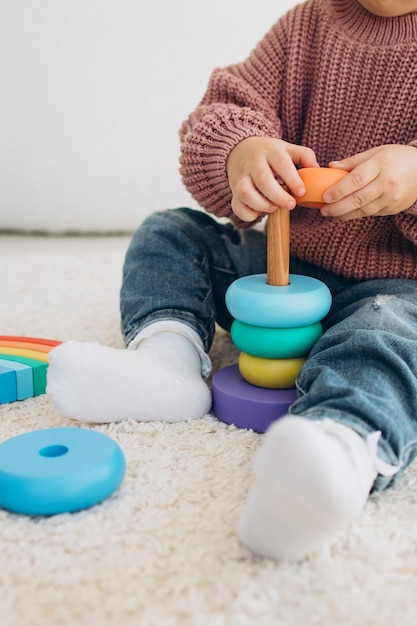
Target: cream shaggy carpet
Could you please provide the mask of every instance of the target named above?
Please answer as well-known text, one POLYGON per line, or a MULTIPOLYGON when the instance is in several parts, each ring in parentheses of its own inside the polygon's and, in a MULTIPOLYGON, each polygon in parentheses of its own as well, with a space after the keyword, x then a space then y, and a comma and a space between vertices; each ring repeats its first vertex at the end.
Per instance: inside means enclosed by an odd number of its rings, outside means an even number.
MULTIPOLYGON (((124 423, 93 427, 118 441, 127 458, 127 474, 119 490, 102 504, 79 513, 42 518, 19 516, 0 510, 0 626, 324 626, 414 626, 417 622, 417 465, 409 469, 397 489, 371 500, 363 514, 334 544, 298 564, 277 563, 253 557, 238 542, 235 528, 251 479, 251 463, 262 436, 222 425, 209 414, 203 420, 179 425, 124 423)), ((57 238, 0 236, 0 334, 95 341, 122 348, 119 326, 118 303, 122 261, 129 238, 57 238)), ((0 406, 0 441, 38 428, 79 425, 56 414, 46 396, 0 406)), ((211 355, 216 369, 236 360, 236 352, 227 335, 219 332, 211 355)))

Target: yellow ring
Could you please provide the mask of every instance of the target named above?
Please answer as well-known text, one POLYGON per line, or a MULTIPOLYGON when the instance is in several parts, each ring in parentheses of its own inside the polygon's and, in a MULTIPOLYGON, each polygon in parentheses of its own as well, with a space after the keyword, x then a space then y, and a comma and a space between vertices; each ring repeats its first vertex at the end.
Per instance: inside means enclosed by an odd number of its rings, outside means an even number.
POLYGON ((272 389, 287 389, 295 386, 295 381, 302 367, 307 359, 303 358, 275 359, 262 358, 241 352, 239 356, 238 364, 239 370, 243 378, 251 384, 260 387, 272 389))

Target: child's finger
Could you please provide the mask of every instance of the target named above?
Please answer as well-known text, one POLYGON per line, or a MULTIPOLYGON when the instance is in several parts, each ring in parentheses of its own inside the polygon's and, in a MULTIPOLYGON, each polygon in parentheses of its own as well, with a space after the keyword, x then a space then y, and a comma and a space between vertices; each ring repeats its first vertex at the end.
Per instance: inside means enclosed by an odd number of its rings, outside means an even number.
POLYGON ((344 198, 351 197, 351 202, 356 206, 353 208, 359 208, 363 203, 363 189, 373 181, 377 179, 380 173, 377 163, 370 160, 367 161, 357 166, 346 176, 339 182, 327 189, 323 196, 326 204, 331 204, 338 202, 344 198))
POLYGON ((384 194, 378 181, 376 179, 358 191, 343 197, 340 201, 330 204, 325 204, 321 210, 321 214, 326 217, 343 218, 343 217, 348 219, 364 217, 376 214, 384 207, 384 194))
POLYGON ((260 217, 261 213, 256 211, 239 200, 232 199, 232 208, 234 215, 244 222, 250 223, 256 220, 260 217))
MULTIPOLYGON (((271 160, 270 164, 274 172, 281 178, 288 188, 291 193, 296 196, 302 196, 305 192, 305 186, 297 171, 296 167, 291 157, 288 153, 282 153, 271 160)), ((278 198, 269 198, 274 201, 277 206, 279 206, 280 199, 283 200, 282 187, 278 198)), ((285 196, 289 196, 285 191, 285 196)))
MULTIPOLYGON (((268 195, 268 190, 264 188, 260 190, 260 187, 254 179, 249 176, 247 176, 240 179, 233 190, 233 194, 234 202, 232 202, 232 208, 238 207, 239 203, 259 213, 264 213, 270 211, 273 200, 268 195)), ((278 188, 279 186, 271 175, 272 181, 278 188)))
POLYGON ((268 174, 258 177, 254 176, 253 180, 254 184, 258 191, 268 203, 268 206, 264 206, 261 210, 265 212, 269 212, 273 210, 278 206, 281 206, 290 209, 294 208, 297 205, 294 199, 276 178, 272 171, 270 168, 268 174))

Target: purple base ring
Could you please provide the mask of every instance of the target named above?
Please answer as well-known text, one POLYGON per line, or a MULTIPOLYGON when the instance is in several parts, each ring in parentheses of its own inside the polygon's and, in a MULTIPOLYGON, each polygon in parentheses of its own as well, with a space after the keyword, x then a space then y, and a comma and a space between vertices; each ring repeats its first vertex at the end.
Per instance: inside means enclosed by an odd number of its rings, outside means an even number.
POLYGON ((237 365, 231 365, 221 370, 214 375, 212 380, 213 412, 216 418, 228 424, 232 424, 239 428, 250 429, 263 434, 272 422, 287 414, 289 407, 293 404, 297 397, 296 389, 268 389, 251 385, 242 378, 237 365))

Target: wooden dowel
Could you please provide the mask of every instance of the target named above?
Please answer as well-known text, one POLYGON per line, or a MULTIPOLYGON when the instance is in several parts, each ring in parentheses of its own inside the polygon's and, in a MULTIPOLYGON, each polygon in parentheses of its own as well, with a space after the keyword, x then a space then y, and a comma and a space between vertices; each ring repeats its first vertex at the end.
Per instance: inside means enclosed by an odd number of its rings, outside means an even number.
POLYGON ((290 246, 290 212, 287 208, 279 208, 268 216, 267 247, 267 284, 275 286, 287 286, 289 283, 289 268, 290 246))

